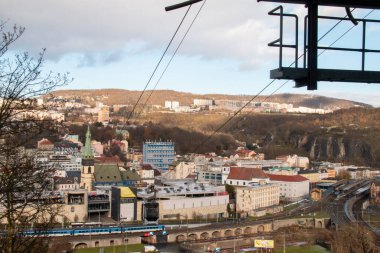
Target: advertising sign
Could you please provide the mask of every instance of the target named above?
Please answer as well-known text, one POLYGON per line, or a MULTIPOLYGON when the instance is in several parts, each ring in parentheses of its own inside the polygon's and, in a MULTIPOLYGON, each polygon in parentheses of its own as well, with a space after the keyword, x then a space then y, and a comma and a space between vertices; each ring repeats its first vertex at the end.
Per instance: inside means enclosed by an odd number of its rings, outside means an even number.
POLYGON ((254 240, 254 246, 257 248, 274 248, 274 240, 254 240))

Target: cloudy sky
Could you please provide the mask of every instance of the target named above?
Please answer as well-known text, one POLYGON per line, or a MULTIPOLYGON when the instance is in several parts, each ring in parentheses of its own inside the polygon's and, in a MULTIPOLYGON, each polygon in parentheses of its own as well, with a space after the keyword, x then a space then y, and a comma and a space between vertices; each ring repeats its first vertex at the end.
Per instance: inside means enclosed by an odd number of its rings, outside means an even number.
MULTIPOLYGON (((36 54, 43 48, 47 49, 44 69, 59 72, 69 72, 75 80, 66 88, 73 89, 102 88, 120 88, 134 90, 142 90, 147 82, 156 64, 184 14, 186 9, 166 13, 163 7, 183 1, 176 0, 0 0, 0 19, 10 25, 17 24, 27 27, 25 33, 13 46, 11 52, 26 51, 36 54)), ((271 81, 269 77, 269 70, 278 67, 278 50, 266 46, 269 42, 278 38, 279 21, 277 17, 267 16, 267 12, 277 6, 270 3, 259 3, 255 0, 207 0, 202 11, 166 73, 156 89, 171 89, 196 93, 255 94, 271 81)), ((296 89, 291 87, 295 84, 290 82, 277 92, 318 94, 350 99, 370 103, 380 107, 380 84, 319 83, 319 91, 308 91, 304 88, 296 89)), ((353 53, 347 54, 329 52, 320 56, 319 62, 321 67, 337 67, 356 69, 360 67, 360 54, 353 53)), ((185 21, 156 76, 148 87, 153 87, 179 41, 201 5, 199 3, 192 6, 185 21)), ((345 46, 360 47, 361 39, 360 35, 362 27, 358 25, 334 46, 345 46)), ((328 46, 350 28, 351 24, 347 22, 339 25, 319 43, 328 46)), ((380 25, 370 25, 368 29, 367 42, 370 48, 379 49, 380 25)), ((368 68, 373 70, 380 69, 377 55, 368 55, 366 64, 368 68)), ((320 8, 322 14, 345 16, 345 12, 340 8, 320 8)), ((305 7, 290 5, 285 7, 286 11, 297 13, 301 18, 305 13, 305 7)), ((287 42, 294 43, 293 27, 291 23, 285 26, 287 42)), ((336 23, 328 21, 321 23, 320 30, 321 35, 336 23)), ((263 93, 268 95, 285 82, 278 80, 263 93)), ((285 52, 285 65, 292 63, 294 52, 290 50, 285 52)), ((355 10, 354 15, 360 18, 368 14, 371 10, 355 10)), ((380 10, 369 13, 368 18, 380 18, 380 10)))

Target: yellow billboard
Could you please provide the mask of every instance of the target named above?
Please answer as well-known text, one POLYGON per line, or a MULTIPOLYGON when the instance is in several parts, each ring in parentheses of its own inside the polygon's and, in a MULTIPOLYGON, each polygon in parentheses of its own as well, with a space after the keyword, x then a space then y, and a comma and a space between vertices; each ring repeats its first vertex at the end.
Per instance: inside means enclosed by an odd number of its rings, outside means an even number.
POLYGON ((274 248, 274 240, 254 240, 254 246, 257 248, 272 248, 270 249, 274 248))

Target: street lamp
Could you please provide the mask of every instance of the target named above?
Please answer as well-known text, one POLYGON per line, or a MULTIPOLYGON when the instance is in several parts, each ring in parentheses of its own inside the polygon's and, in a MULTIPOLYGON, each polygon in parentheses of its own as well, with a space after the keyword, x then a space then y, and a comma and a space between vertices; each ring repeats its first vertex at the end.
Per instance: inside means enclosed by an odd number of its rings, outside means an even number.
POLYGON ((182 221, 181 217, 185 217, 186 219, 186 225, 187 223, 186 227, 187 233, 186 231, 187 235, 187 240, 188 238, 188 225, 189 227, 188 220, 188 216, 186 215, 187 216, 179 214, 181 223, 181 227, 182 225, 182 221))

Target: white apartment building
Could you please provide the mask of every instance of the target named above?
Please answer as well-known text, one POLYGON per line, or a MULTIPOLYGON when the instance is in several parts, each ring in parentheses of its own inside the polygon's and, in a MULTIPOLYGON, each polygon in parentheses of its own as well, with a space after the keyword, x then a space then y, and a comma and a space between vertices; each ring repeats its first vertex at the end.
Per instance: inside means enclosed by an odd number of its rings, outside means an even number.
POLYGON ((213 100, 207 99, 194 99, 193 102, 194 105, 197 106, 212 106, 213 104, 213 100))
POLYGON ((173 110, 178 109, 180 107, 180 103, 177 101, 165 101, 164 106, 166 108, 173 110))
POLYGON ((302 176, 298 175, 292 176, 284 175, 266 174, 269 178, 271 183, 276 183, 279 185, 280 193, 280 197, 281 197, 286 200, 291 201, 297 201, 305 198, 308 197, 309 193, 309 186, 310 184, 308 179, 302 176))

